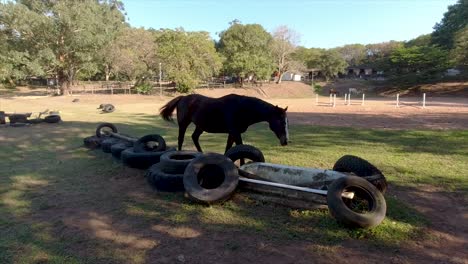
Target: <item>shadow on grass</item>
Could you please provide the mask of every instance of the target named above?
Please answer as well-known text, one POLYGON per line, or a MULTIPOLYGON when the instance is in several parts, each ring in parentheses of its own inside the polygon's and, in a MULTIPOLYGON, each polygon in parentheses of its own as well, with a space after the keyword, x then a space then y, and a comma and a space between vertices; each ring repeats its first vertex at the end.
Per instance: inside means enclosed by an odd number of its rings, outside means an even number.
MULTIPOLYGON (((296 210, 270 203, 264 203, 250 199, 241 193, 232 200, 221 205, 207 206, 192 203, 179 194, 155 192, 145 183, 144 171, 127 168, 99 150, 90 151, 81 147, 83 138, 93 134, 98 123, 86 122, 66 122, 56 125, 42 124, 26 128, 7 128, 0 131, 2 150, 0 156, 0 263, 21 262, 65 262, 69 263, 162 262, 172 263, 183 259, 195 263, 266 261, 287 262, 312 259, 317 255, 307 249, 307 244, 333 248, 337 246, 356 250, 366 257, 366 250, 354 248, 348 244, 362 243, 375 251, 379 248, 398 248, 401 241, 410 240, 419 235, 427 223, 419 214, 396 198, 388 197, 389 210, 387 218, 382 225, 370 230, 350 230, 340 226, 323 210, 296 210)), ((385 160, 393 153, 405 152, 407 146, 397 139, 405 135, 392 132, 300 126, 290 128, 296 136, 291 146, 282 148, 264 123, 252 127, 245 136, 246 143, 255 145, 264 151, 266 157, 274 162, 313 167, 332 167, 333 161, 343 154, 352 152, 376 162, 377 166, 383 165, 383 172, 391 171, 391 165, 385 160), (390 154, 375 160, 383 151, 390 154)), ((136 137, 154 133, 162 134, 170 146, 176 144, 177 126, 160 120, 154 116, 131 115, 125 123, 115 123, 121 132, 136 137)), ((201 145, 207 151, 223 152, 226 135, 202 134, 201 145)), ((450 148, 464 133, 449 135, 445 141, 444 136, 436 143, 450 148)), ((420 148, 407 154, 411 155, 437 153, 435 146, 429 149, 420 148)), ((407 142, 426 136, 424 132, 407 132, 407 142)), ((438 262, 439 258, 416 252, 415 256, 438 262)), ((186 141, 186 148, 194 149, 188 131, 186 141)), ((443 155, 455 156, 460 154, 454 148, 443 155)), ((391 252, 382 249, 377 255, 390 256, 391 252)), ((395 174, 388 177, 392 181, 399 176, 395 174)))

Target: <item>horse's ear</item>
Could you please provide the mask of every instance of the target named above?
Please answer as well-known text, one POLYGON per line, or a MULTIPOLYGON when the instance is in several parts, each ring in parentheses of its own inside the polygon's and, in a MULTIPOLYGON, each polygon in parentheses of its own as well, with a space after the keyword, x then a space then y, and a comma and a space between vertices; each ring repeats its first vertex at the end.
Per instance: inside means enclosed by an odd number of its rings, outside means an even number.
POLYGON ((284 112, 286 112, 288 108, 288 105, 284 110, 284 112))

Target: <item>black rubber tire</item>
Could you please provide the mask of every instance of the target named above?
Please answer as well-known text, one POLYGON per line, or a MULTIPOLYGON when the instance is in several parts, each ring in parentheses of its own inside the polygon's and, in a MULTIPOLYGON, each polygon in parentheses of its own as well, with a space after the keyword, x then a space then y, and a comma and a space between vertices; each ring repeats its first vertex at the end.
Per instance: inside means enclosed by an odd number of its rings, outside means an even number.
POLYGON ((115 109, 114 105, 110 104, 107 104, 103 106, 102 111, 106 113, 111 113, 115 111, 115 109))
POLYGON ((241 159, 248 159, 253 161, 254 162, 265 162, 265 159, 263 153, 257 148, 253 146, 249 145, 236 145, 236 146, 229 149, 224 155, 229 158, 234 162, 235 162, 241 159))
POLYGON ((157 134, 149 134, 151 135, 146 135, 138 139, 134 144, 134 151, 137 152, 158 152, 166 150, 166 143, 163 137, 157 134), (147 144, 149 142, 157 142, 157 146, 155 147, 150 148, 147 144))
POLYGON ((159 191, 172 192, 181 192, 185 190, 184 186, 183 181, 184 174, 172 174, 164 172, 164 166, 162 163, 158 163, 151 166, 148 170, 146 174, 147 180, 150 185, 159 191))
POLYGON ((174 148, 170 148, 166 150, 157 152, 135 152, 133 148, 129 148, 121 152, 121 159, 124 164, 128 166, 133 168, 146 169, 150 167, 150 166, 154 164, 159 163, 160 159, 160 156, 166 152, 167 151, 173 151, 176 149, 174 148))
POLYGON ((46 123, 57 123, 61 121, 61 117, 58 115, 51 115, 47 116, 42 120, 46 123))
POLYGON ((351 155, 346 155, 337 160, 337 161, 333 167, 333 171, 353 173, 357 176, 365 178, 368 177, 367 180, 373 184, 378 189, 383 193, 385 193, 388 187, 386 179, 382 172, 369 162, 359 157, 351 155))
POLYGON ((98 126, 96 129, 96 136, 100 138, 103 137, 109 137, 103 133, 102 130, 104 128, 110 128, 114 133, 118 133, 118 131, 116 127, 111 123, 103 123, 99 125, 98 126))
POLYGON ((28 123, 27 115, 23 114, 13 114, 8 116, 10 124, 21 123, 28 123))
POLYGON ((167 152, 161 156, 160 161, 162 168, 163 172, 170 174, 183 174, 186 168, 191 161, 203 154, 201 152, 193 151, 170 151, 172 152, 167 152))
POLYGON ((95 149, 101 147, 101 143, 102 139, 97 137, 98 136, 92 136, 84 138, 83 143, 84 141, 84 146, 90 149, 95 149))
POLYGON ((327 202, 331 215, 339 222, 347 226, 352 227, 369 228, 379 225, 385 217, 386 211, 386 204, 384 196, 376 187, 366 180, 360 177, 352 176, 340 178, 332 182, 328 189, 327 196, 327 202), (364 198, 368 203, 368 210, 363 213, 356 212, 350 209, 345 200, 352 201, 342 197, 342 193, 346 190, 351 191, 351 190, 355 192, 355 198, 352 200, 356 202, 356 198, 364 198))
POLYGON ((184 177, 183 181, 185 189, 190 198, 196 201, 206 203, 213 203, 225 201, 230 198, 236 189, 239 181, 238 169, 230 159, 223 155, 214 153, 207 153, 209 154, 202 155, 192 161, 187 167, 184 173, 184 177), (219 177, 213 177, 205 178, 206 177, 214 174, 219 177), (203 183, 199 183, 200 177, 203 183), (222 179, 218 176, 223 175, 222 179))
POLYGON ((133 147, 133 143, 125 141, 122 141, 116 144, 113 144, 111 147, 111 153, 113 157, 119 160, 120 160, 121 154, 121 152, 125 150, 126 149, 133 147))
POLYGON ((111 149, 112 145, 119 143, 123 142, 122 141, 116 138, 106 138, 101 141, 101 148, 103 152, 107 153, 111 153, 111 149))

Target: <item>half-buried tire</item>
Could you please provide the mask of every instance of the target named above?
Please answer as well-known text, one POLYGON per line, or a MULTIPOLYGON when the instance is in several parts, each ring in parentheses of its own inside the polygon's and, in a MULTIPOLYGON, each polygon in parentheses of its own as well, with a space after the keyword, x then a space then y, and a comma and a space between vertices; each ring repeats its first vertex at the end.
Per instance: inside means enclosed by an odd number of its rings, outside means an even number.
POLYGON ((171 192, 180 192, 185 190, 184 186, 183 181, 184 174, 172 174, 164 172, 164 166, 162 163, 158 163, 151 166, 148 170, 146 174, 147 180, 150 185, 156 189, 160 191, 171 192))
POLYGON ((339 178, 331 183, 328 189, 327 196, 327 202, 331 215, 339 222, 347 226, 352 227, 368 228, 376 226, 382 222, 385 217, 386 211, 386 203, 382 193, 373 185, 364 178, 353 176, 339 178), (353 199, 342 198, 342 192, 353 192, 354 196, 353 199))
POLYGON ((385 193, 387 189, 388 185, 385 177, 382 172, 369 162, 359 157, 351 155, 346 155, 338 159, 333 168, 334 171, 352 173, 367 180, 383 193, 385 193))
POLYGON ((137 152, 158 152, 163 151, 166 149, 166 145, 165 141, 163 137, 157 134, 149 134, 151 135, 146 135, 138 139, 134 144, 134 151, 137 152))
POLYGON ((128 166, 133 168, 146 169, 150 167, 150 166, 154 164, 159 163, 160 159, 161 158, 159 157, 167 151, 173 151, 176 149, 174 148, 170 148, 166 150, 162 151, 154 152, 136 152, 135 153, 134 148, 129 148, 121 152, 121 159, 124 164, 128 166))
POLYGON ((116 127, 111 123, 103 123, 99 125, 98 126, 96 129, 96 136, 100 138, 101 137, 109 136, 104 132, 106 131, 110 131, 114 133, 117 133, 118 131, 116 127))
POLYGON ((161 162, 162 169, 165 173, 174 174, 184 174, 186 168, 191 161, 203 154, 201 152, 193 151, 170 151, 172 152, 167 152, 162 155, 160 159, 160 164, 161 162))
POLYGON ((239 178, 238 173, 238 169, 230 159, 223 155, 214 153, 209 153, 194 159, 187 167, 184 173, 183 183, 186 191, 189 196, 196 201, 206 203, 213 203, 225 201, 233 194, 238 184, 239 178))
POLYGON ((257 148, 253 146, 249 145, 236 145, 236 146, 229 149, 224 155, 232 160, 234 163, 242 159, 249 160, 253 162, 265 162, 265 159, 263 153, 257 148))
POLYGON ((111 149, 112 145, 119 143, 123 142, 122 141, 116 138, 106 138, 101 141, 101 148, 103 152, 107 153, 111 153, 111 149))
POLYGON ((111 153, 113 157, 119 160, 120 160, 121 154, 121 152, 125 150, 126 149, 133 147, 133 143, 125 141, 122 141, 122 142, 114 144, 111 147, 111 153))

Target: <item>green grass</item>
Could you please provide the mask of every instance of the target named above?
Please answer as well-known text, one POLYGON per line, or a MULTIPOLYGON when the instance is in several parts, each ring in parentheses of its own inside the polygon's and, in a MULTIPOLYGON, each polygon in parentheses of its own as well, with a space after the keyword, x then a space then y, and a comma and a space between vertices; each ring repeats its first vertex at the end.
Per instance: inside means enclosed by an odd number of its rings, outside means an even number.
MULTIPOLYGON (((0 155, 0 263, 32 263, 47 262, 54 263, 143 262, 151 248, 128 249, 126 244, 99 237, 97 230, 69 226, 84 217, 99 222, 98 229, 113 228, 113 233, 142 239, 155 232, 152 226, 156 224, 174 228, 184 226, 206 235, 214 233, 232 234, 233 238, 224 242, 224 249, 237 251, 245 243, 236 239, 236 234, 289 243, 300 240, 314 242, 314 248, 326 248, 344 244, 350 240, 361 240, 370 247, 396 248, 405 241, 424 239, 423 232, 429 221, 416 212, 411 206, 390 195, 386 197, 388 207, 387 218, 376 228, 364 230, 350 230, 336 223, 326 210, 299 210, 258 201, 243 195, 221 205, 206 206, 193 203, 184 198, 182 194, 153 193, 144 183, 143 171, 124 169, 121 164, 99 151, 89 151, 81 147, 82 138, 93 133, 97 123, 75 121, 54 126, 44 124, 30 128, 18 128, 16 133, 0 131, 0 136, 4 138, 0 155), (109 218, 119 223, 115 225, 109 218)), ((251 127, 244 137, 244 143, 254 145, 262 150, 268 162, 308 167, 332 168, 335 161, 344 154, 352 154, 365 158, 382 170, 387 177, 391 189, 400 186, 410 189, 422 184, 432 185, 466 196, 468 189, 468 141, 468 131, 396 131, 306 126, 291 126, 290 131, 292 143, 283 148, 265 123, 251 127)), ((137 136, 152 133, 162 134, 170 146, 176 145, 177 126, 148 115, 127 115, 116 113, 108 118, 124 133, 137 136)), ((223 152, 226 135, 202 134, 200 142, 204 151, 223 152)), ((189 130, 186 135, 186 149, 194 149, 189 130)), ((158 244, 159 238, 150 236, 158 244)), ((99 118, 91 116, 93 121, 99 118)))

